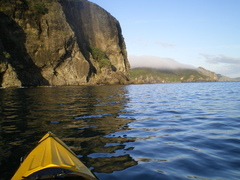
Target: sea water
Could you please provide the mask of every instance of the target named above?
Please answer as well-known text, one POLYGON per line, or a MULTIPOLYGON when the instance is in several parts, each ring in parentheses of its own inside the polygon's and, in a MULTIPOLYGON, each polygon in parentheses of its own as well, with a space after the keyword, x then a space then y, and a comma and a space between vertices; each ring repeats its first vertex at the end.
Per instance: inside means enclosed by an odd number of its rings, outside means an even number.
POLYGON ((26 155, 36 144, 39 139, 50 130, 61 138, 96 175, 101 180, 118 180, 191 179, 209 180, 222 179, 231 180, 240 179, 240 82, 217 82, 215 83, 180 83, 116 86, 76 86, 54 87, 20 88, 12 88, 0 89, 0 158, 1 180, 10 179, 20 164, 20 158, 26 155))

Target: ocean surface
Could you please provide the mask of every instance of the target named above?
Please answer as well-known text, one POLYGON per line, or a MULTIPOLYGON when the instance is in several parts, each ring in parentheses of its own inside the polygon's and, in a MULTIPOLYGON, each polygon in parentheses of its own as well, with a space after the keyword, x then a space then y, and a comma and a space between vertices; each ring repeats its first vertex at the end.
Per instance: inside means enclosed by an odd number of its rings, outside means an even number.
POLYGON ((95 174, 101 180, 182 180, 186 179, 209 180, 235 180, 240 179, 240 82, 218 82, 214 83, 179 83, 119 86, 78 86, 23 88, 12 88, 0 89, 0 180, 9 180, 20 164, 20 158, 26 155, 36 144, 39 139, 50 130, 61 138, 95 174))

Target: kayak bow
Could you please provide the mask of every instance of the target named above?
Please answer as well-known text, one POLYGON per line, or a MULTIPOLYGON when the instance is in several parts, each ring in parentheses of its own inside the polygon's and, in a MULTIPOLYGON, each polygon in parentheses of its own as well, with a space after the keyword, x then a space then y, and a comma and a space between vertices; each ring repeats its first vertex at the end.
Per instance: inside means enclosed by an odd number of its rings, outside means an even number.
POLYGON ((38 144, 29 154, 24 160, 14 175, 11 180, 32 179, 74 179, 93 180, 97 179, 85 165, 81 162, 73 151, 62 141, 52 133, 48 132, 38 143, 38 144))

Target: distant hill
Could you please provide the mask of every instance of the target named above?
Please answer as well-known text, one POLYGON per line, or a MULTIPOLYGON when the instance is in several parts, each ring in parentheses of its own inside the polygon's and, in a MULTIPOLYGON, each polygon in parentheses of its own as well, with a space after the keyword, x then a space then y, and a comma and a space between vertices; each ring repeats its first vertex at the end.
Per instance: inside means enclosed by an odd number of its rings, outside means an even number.
POLYGON ((240 78, 231 78, 220 74, 216 74, 218 75, 218 81, 240 81, 240 78))
POLYGON ((218 75, 215 73, 205 69, 201 67, 200 67, 196 69, 182 69, 170 70, 164 69, 144 68, 136 68, 132 69, 130 73, 130 77, 133 83, 139 84, 144 83, 142 84, 149 83, 159 83, 180 82, 206 82, 227 81, 236 81, 236 79, 228 78, 226 76, 218 75))

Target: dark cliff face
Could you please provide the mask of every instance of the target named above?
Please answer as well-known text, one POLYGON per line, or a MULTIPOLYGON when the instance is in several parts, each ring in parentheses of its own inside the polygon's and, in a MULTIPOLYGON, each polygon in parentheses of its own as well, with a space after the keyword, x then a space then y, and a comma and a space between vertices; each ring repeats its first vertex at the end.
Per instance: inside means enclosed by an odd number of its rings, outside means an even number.
POLYGON ((103 83, 104 84, 124 84, 128 83, 128 79, 130 66, 127 57, 126 47, 123 39, 119 22, 107 12, 97 5, 86 0, 38 0, 34 1, 24 0, 0 0, 0 86, 4 87, 17 86, 61 85, 70 85, 93 84, 103 83))

